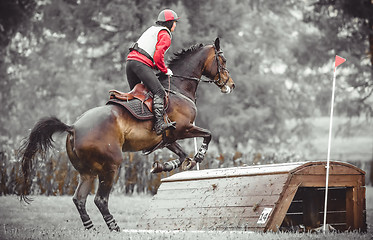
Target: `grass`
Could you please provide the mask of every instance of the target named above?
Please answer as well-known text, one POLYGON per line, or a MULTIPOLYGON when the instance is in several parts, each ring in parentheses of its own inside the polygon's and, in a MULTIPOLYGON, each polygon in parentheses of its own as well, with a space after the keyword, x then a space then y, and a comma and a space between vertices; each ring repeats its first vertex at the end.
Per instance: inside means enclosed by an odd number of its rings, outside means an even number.
MULTIPOLYGON (((201 239, 333 239, 337 240, 348 239, 373 239, 373 187, 367 187, 367 215, 368 233, 362 234, 356 232, 348 233, 329 233, 325 234, 297 233, 253 233, 241 231, 231 232, 215 232, 211 231, 207 232, 168 231, 148 232, 123 231, 118 233, 113 232, 109 232, 102 218, 93 202, 93 196, 89 197, 87 203, 87 210, 91 218, 95 225, 96 231, 85 231, 71 198, 67 196, 52 197, 40 196, 35 196, 33 201, 29 206, 19 202, 15 196, 6 196, 0 197, 0 239, 113 239, 190 239, 194 240, 201 239)), ((110 203, 110 208, 118 223, 122 229, 136 229, 137 223, 143 212, 149 210, 151 197, 147 195, 140 195, 136 196, 111 196, 110 203)), ((166 226, 163 230, 168 230, 166 226)))

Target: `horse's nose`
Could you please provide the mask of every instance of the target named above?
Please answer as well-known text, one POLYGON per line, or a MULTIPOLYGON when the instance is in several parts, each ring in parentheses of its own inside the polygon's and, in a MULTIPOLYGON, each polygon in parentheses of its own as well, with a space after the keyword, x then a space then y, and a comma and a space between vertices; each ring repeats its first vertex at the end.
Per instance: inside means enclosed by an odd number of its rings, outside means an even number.
POLYGON ((232 91, 235 87, 235 84, 232 78, 230 77, 228 82, 231 88, 232 91))

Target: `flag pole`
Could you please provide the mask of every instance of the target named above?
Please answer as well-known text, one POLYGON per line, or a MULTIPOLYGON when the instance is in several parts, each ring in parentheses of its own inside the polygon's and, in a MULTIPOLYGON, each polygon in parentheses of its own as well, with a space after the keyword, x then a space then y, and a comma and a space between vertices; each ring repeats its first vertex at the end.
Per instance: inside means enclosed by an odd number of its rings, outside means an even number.
POLYGON ((330 119, 329 128, 328 147, 327 156, 326 175, 325 192, 325 196, 323 226, 323 231, 325 234, 326 230, 326 225, 327 209, 328 189, 329 176, 330 162, 331 142, 332 133, 333 119, 334 104, 335 94, 336 70, 337 66, 343 63, 347 59, 342 58, 337 55, 336 54, 335 62, 333 78, 332 94, 331 103, 330 119))
POLYGON ((333 119, 333 112, 334 106, 333 108, 334 103, 335 93, 335 86, 336 72, 336 68, 334 68, 333 86, 332 91, 331 109, 330 114, 329 132, 328 145, 327 157, 326 174, 325 193, 324 213, 323 226, 323 232, 326 232, 326 225, 327 207, 328 190, 329 174, 329 168, 331 144, 332 127, 333 119))

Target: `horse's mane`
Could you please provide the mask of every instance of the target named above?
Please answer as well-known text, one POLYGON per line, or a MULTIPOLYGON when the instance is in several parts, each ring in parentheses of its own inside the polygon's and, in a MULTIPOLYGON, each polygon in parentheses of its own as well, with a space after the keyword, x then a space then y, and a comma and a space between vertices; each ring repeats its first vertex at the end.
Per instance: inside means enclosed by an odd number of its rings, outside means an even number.
POLYGON ((205 44, 197 44, 192 46, 188 49, 187 50, 183 49, 173 54, 175 55, 168 61, 168 66, 171 68, 176 65, 176 64, 184 59, 188 56, 195 52, 205 46, 203 45, 205 44))

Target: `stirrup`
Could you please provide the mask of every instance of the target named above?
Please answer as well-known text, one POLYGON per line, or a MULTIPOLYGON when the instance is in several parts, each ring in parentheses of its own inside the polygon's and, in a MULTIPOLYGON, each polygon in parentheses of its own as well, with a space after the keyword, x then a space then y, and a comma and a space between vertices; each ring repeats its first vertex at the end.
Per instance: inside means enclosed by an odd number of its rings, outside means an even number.
POLYGON ((176 129, 176 122, 169 122, 164 124, 166 125, 165 129, 167 129, 171 128, 176 129))

